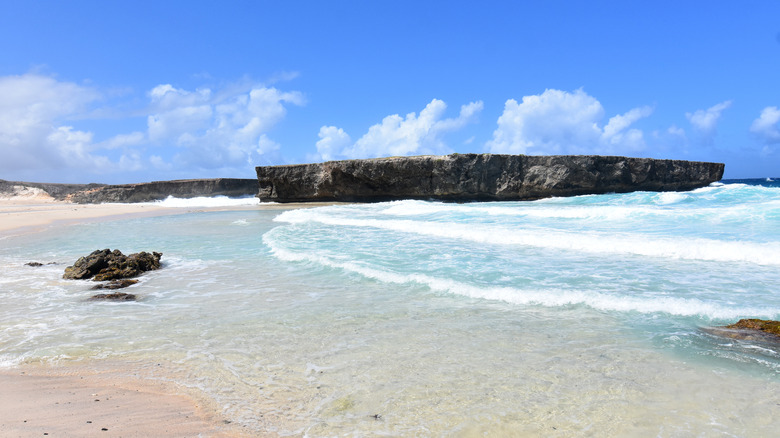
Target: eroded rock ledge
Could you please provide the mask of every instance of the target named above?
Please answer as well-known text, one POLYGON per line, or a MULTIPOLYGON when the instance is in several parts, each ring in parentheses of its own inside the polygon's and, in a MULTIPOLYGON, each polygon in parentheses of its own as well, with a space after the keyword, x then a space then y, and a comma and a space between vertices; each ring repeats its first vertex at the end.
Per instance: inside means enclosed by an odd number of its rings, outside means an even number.
POLYGON ((222 195, 230 197, 255 196, 258 190, 258 183, 256 179, 220 178, 202 179, 159 181, 141 183, 116 185, 94 184, 66 184, 44 183, 16 182, 0 180, 0 196, 23 196, 27 194, 45 194, 56 200, 67 201, 78 203, 130 203, 162 200, 170 196, 181 198, 189 198, 201 196, 209 197, 222 195))
POLYGON ((189 198, 201 196, 226 196, 230 197, 253 196, 257 190, 257 181, 252 179, 219 178, 215 179, 203 179, 160 181, 142 183, 118 185, 108 185, 86 190, 78 191, 69 195, 66 199, 76 203, 112 203, 119 202, 126 203, 145 202, 162 200, 170 196, 181 198, 189 198))
POLYGON ((705 186, 722 178, 725 164, 717 163, 608 156, 537 156, 482 154, 454 154, 445 156, 424 156, 336 161, 314 164, 257 167, 260 200, 280 202, 371 202, 406 199, 434 199, 454 202, 529 200, 549 197, 639 191, 685 191, 705 186))

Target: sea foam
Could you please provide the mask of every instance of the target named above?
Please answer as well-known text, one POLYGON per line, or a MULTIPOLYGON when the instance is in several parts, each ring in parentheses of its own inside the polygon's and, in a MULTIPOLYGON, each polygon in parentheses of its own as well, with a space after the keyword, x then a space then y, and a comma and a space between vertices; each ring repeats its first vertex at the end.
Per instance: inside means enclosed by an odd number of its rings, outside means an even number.
POLYGON ((157 206, 173 208, 218 207, 227 207, 246 206, 259 205, 260 203, 256 197, 248 197, 232 198, 224 196, 207 197, 177 198, 169 195, 166 199, 149 203, 157 206))

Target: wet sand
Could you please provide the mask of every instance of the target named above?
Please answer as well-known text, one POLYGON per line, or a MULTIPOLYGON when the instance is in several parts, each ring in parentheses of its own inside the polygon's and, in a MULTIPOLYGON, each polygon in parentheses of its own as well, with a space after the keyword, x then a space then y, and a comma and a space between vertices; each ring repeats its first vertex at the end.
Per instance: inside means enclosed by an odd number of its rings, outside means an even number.
POLYGON ((0 436, 41 436, 174 437, 206 436, 211 437, 239 437, 243 435, 203 407, 193 398, 163 384, 147 380, 133 381, 129 379, 111 375, 29 375, 21 370, 14 373, 8 371, 0 375, 0 387, 2 391, 0 402, 0 436))
MULTIPOLYGON (((248 436, 225 421, 214 408, 203 408, 207 402, 198 400, 182 388, 143 378, 130 378, 128 372, 76 372, 66 367, 24 367, 0 370, 0 436, 49 436, 164 437, 233 437, 248 436)), ((46 197, 0 198, 0 236, 33 232, 49 226, 60 226, 91 221, 104 221, 135 217, 185 213, 194 211, 217 210, 222 208, 169 208, 146 204, 95 204, 85 205, 54 201, 46 197)), ((241 208, 254 209, 259 206, 247 206, 241 208)), ((133 364, 126 364, 128 369, 132 369, 133 364)))

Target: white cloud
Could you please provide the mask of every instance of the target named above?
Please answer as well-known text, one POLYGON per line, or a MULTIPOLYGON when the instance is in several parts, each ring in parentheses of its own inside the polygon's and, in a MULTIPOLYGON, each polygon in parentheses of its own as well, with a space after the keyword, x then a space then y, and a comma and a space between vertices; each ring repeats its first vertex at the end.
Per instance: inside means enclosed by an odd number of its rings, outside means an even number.
POLYGON ((705 110, 698 110, 692 113, 686 113, 686 117, 690 122, 694 128, 702 137, 705 142, 711 142, 716 132, 716 127, 723 111, 727 109, 731 106, 732 102, 728 100, 715 105, 705 110))
POLYGON ((223 93, 214 93, 208 89, 200 89, 192 92, 175 88, 166 84, 157 86, 149 93, 154 107, 158 110, 147 118, 149 137, 153 144, 160 146, 174 145, 182 148, 176 158, 181 165, 208 169, 231 168, 241 168, 258 163, 260 155, 280 149, 278 145, 265 134, 286 115, 286 104, 303 105, 304 100, 301 94, 296 92, 283 92, 275 88, 257 87, 227 95, 223 93))
POLYGON ((628 128, 636 121, 651 114, 653 109, 647 106, 633 109, 623 114, 612 117, 602 129, 599 125, 604 116, 604 110, 600 102, 580 89, 572 93, 549 88, 539 95, 524 96, 521 103, 513 99, 506 100, 504 111, 498 120, 498 128, 494 131, 493 139, 485 145, 491 153, 536 154, 624 153, 638 151, 645 147, 644 137, 642 131, 628 128))
POLYGON ((76 130, 65 123, 81 117, 88 111, 90 104, 100 99, 101 95, 94 89, 36 74, 24 75, 0 77, 0 153, 3 158, 0 162, 0 171, 4 173, 17 174, 38 169, 50 170, 65 166, 77 169, 99 169, 110 164, 105 157, 93 154, 92 133, 76 130))
POLYGON ((761 141, 768 144, 780 143, 780 128, 777 123, 780 123, 780 110, 778 107, 772 106, 763 109, 760 115, 751 125, 750 132, 758 136, 761 141))
POLYGON ((146 136, 144 133, 135 131, 129 134, 119 134, 105 141, 100 143, 99 147, 105 149, 114 149, 138 145, 144 143, 146 140, 146 136))
POLYGON ((267 154, 276 151, 280 149, 280 145, 269 138, 263 133, 258 140, 257 145, 257 153, 261 155, 267 154))
POLYGON ((434 98, 418 115, 413 112, 403 117, 396 114, 385 117, 381 123, 371 126, 363 136, 351 145, 350 137, 341 129, 334 126, 323 126, 319 132, 320 139, 317 143, 317 148, 321 158, 327 160, 339 158, 367 158, 387 156, 402 156, 416 154, 424 154, 445 153, 448 149, 441 137, 445 133, 459 130, 475 119, 477 114, 484 108, 481 101, 462 105, 457 118, 443 118, 447 107, 443 101, 434 98))
POLYGON ((122 105, 111 106, 110 99, 129 98, 126 94, 121 95, 36 74, 0 77, 0 175, 9 178, 27 178, 65 181, 103 180, 109 175, 113 178, 128 178, 120 172, 147 173, 151 176, 160 171, 177 172, 177 176, 208 176, 202 171, 217 169, 234 174, 252 174, 251 166, 257 163, 262 155, 277 152, 281 146, 268 137, 268 131, 283 119, 289 105, 302 105, 304 100, 301 94, 246 83, 230 84, 217 90, 202 88, 191 91, 164 84, 156 86, 147 93, 149 106, 141 113, 147 121, 145 129, 130 129, 99 140, 95 132, 79 127, 87 120, 91 123, 110 118, 112 124, 122 124, 139 116, 139 109, 129 113, 118 110, 122 105))
POLYGON ((318 134, 320 138, 316 143, 317 152, 318 152, 322 160, 328 161, 334 159, 341 154, 341 151, 347 149, 351 144, 351 140, 348 134, 343 129, 332 126, 322 126, 318 134))
POLYGON ((681 138, 687 138, 686 134, 684 129, 680 128, 675 125, 671 125, 667 130, 667 132, 669 135, 681 138))

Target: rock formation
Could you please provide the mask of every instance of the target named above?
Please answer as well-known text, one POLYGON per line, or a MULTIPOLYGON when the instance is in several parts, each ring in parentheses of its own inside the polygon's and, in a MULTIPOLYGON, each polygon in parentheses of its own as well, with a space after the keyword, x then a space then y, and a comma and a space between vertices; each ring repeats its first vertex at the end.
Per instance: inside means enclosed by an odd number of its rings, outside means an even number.
POLYGON ((258 181, 253 179, 219 178, 217 179, 205 179, 158 181, 145 183, 102 186, 69 194, 65 199, 77 203, 99 203, 116 202, 129 203, 162 200, 170 196, 181 198, 189 198, 201 196, 226 196, 230 197, 251 196, 256 195, 258 188, 258 181))
POLYGON ((757 342, 762 342, 774 344, 780 344, 780 321, 755 319, 742 319, 735 323, 726 326, 710 327, 702 327, 702 331, 714 335, 734 339, 757 342))
POLYGON ((0 196, 5 196, 9 197, 18 196, 23 196, 28 193, 42 192, 54 199, 59 200, 64 200, 70 195, 77 192, 94 190, 106 186, 103 184, 66 184, 48 183, 20 182, 0 180, 0 196))
POLYGON ((742 319, 735 323, 724 327, 727 328, 734 329, 757 330, 777 336, 780 341, 780 321, 755 319, 742 319))
POLYGON ((148 253, 144 252, 136 253, 126 256, 117 250, 104 249, 95 251, 87 256, 79 258, 72 266, 65 267, 64 279, 92 279, 96 281, 105 281, 130 278, 135 277, 146 271, 159 269, 162 254, 157 252, 148 253))
POLYGON ((80 203, 101 203, 116 202, 129 203, 162 200, 170 196, 181 198, 189 198, 201 196, 227 196, 231 197, 250 196, 256 196, 258 189, 258 181, 253 179, 217 178, 209 179, 177 180, 118 185, 92 184, 66 184, 15 182, 0 180, 0 197, 15 197, 42 192, 56 200, 80 203))
POLYGON ((90 301, 137 301, 137 296, 133 294, 121 293, 113 293, 109 294, 97 294, 89 298, 90 301))
POLYGON ((446 156, 425 156, 336 161, 314 164, 257 167, 260 200, 282 202, 340 201, 349 202, 370 202, 407 199, 433 199, 458 202, 528 200, 550 197, 637 191, 678 191, 699 188, 721 179, 725 164, 716 163, 607 156, 542 156, 475 154, 453 154, 446 156))

